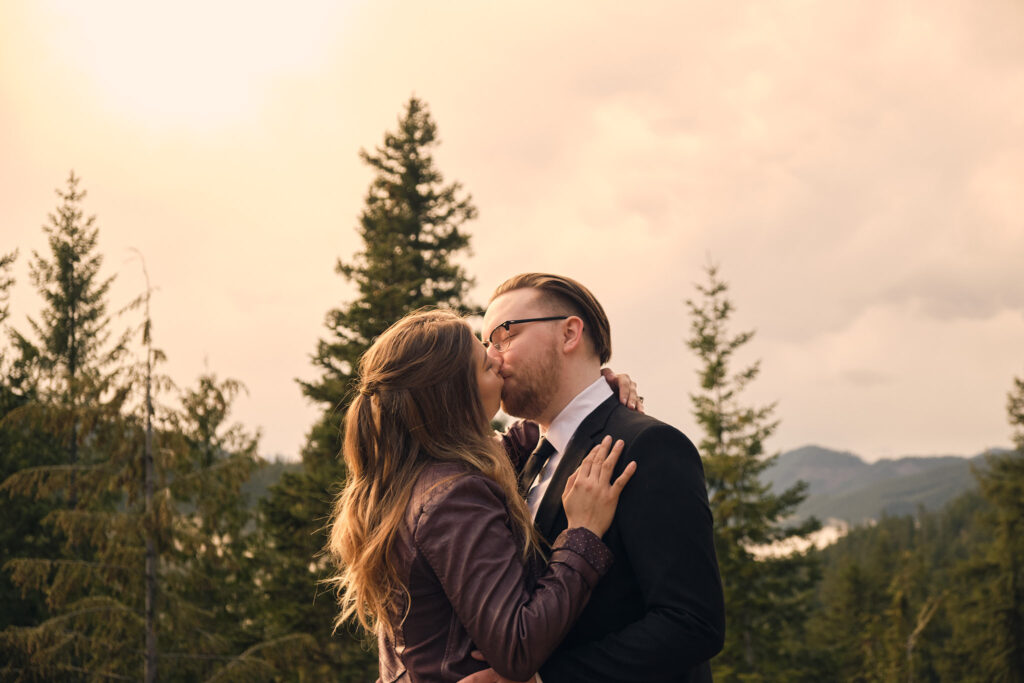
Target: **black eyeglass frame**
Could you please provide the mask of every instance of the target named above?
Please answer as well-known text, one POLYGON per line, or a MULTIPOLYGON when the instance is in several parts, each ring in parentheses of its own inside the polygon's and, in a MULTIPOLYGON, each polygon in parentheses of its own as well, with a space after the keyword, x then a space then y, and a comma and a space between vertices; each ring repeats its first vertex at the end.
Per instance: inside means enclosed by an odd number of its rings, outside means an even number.
MULTIPOLYGON (((500 328, 504 328, 507 334, 509 332, 512 325, 534 322, 545 321, 562 320, 567 319, 572 316, 566 315, 552 316, 532 318, 525 319, 507 320, 494 327, 487 338, 487 345, 494 348, 499 352, 505 350, 493 342, 493 334, 500 328)), ((507 341, 511 338, 507 338, 502 346, 507 346, 507 341)))

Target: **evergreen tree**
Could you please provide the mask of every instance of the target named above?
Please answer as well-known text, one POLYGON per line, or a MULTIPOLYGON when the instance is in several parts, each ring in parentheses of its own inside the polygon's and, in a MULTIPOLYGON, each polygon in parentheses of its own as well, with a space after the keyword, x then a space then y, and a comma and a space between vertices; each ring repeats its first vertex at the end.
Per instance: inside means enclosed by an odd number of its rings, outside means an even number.
POLYGON ((974 551, 957 569, 958 589, 954 594, 952 626, 955 648, 961 656, 962 666, 953 670, 963 680, 1024 682, 1024 381, 1014 378, 1014 388, 1008 396, 1007 410, 1016 449, 1009 453, 986 456, 986 468, 976 468, 975 475, 979 482, 981 494, 988 506, 978 517, 975 535, 978 541, 974 551))
POLYGON ((445 185, 440 171, 436 169, 430 151, 438 143, 437 128, 425 104, 414 96, 407 104, 396 131, 385 134, 384 144, 372 154, 361 149, 359 157, 377 173, 366 195, 358 229, 365 249, 347 263, 339 259, 335 270, 358 288, 359 298, 347 305, 327 312, 328 338, 319 341, 312 362, 322 375, 315 382, 300 382, 305 397, 324 405, 325 414, 311 432, 302 462, 314 470, 324 466, 333 467, 341 447, 338 420, 348 401, 347 393, 359 359, 378 334, 409 312, 424 306, 442 306, 466 313, 478 310, 464 303, 473 282, 452 258, 469 247, 469 235, 461 227, 477 215, 469 196, 461 196, 458 182, 445 185))
POLYGON ((701 298, 686 301, 691 315, 691 336, 687 343, 701 361, 699 392, 691 395, 695 417, 705 433, 700 445, 715 522, 715 544, 723 580, 728 628, 724 650, 713 662, 716 675, 728 680, 793 680, 805 675, 805 657, 798 651, 819 570, 812 554, 799 552, 756 559, 752 548, 807 535, 820 527, 815 519, 791 527, 783 524, 807 495, 803 482, 777 495, 759 477, 777 456, 765 456, 764 445, 779 423, 771 418, 775 406, 750 407, 740 404, 740 393, 759 375, 759 361, 733 374, 730 368, 735 352, 752 339, 752 331, 731 335, 727 327, 733 311, 725 283, 719 279, 715 265, 706 268, 708 283, 696 286, 701 298))
POLYGON ((117 395, 115 362, 125 353, 129 332, 111 343, 111 321, 107 311, 107 296, 114 277, 100 278, 103 256, 97 251, 98 233, 94 216, 85 218, 81 204, 87 192, 78 189, 79 179, 71 171, 64 191, 55 190, 61 202, 43 229, 48 239, 49 253, 34 252, 30 267, 31 280, 46 304, 40 320, 28 319, 36 341, 16 331, 13 336, 21 356, 16 364, 26 390, 39 397, 32 417, 46 424, 61 440, 68 477, 67 498, 72 508, 76 503, 76 469, 83 449, 88 449, 89 431, 82 423, 105 398, 116 404, 124 398, 117 395))
POLYGON ((826 576, 822 588, 826 608, 820 616, 812 621, 812 643, 820 653, 829 653, 826 657, 815 658, 820 668, 817 673, 821 680, 871 680, 864 670, 873 670, 878 657, 877 648, 886 600, 884 578, 875 572, 875 567, 868 565, 857 558, 851 558, 838 569, 837 577, 826 576))
POLYGON ((160 587, 163 594, 158 603, 162 631, 159 638, 161 650, 173 666, 162 666, 170 675, 160 675, 163 680, 268 680, 277 663, 290 660, 269 643, 263 644, 253 622, 262 608, 253 597, 260 570, 254 557, 255 517, 241 488, 262 462, 257 456, 258 436, 229 421, 234 398, 245 388, 235 380, 219 380, 211 372, 200 376, 195 387, 181 392, 181 409, 168 413, 159 435, 164 444, 156 450, 165 454, 161 469, 165 497, 173 502, 173 523, 161 525, 169 542, 160 545, 160 587))
POLYGON ((360 151, 361 159, 375 171, 357 227, 364 249, 349 262, 337 261, 337 273, 357 286, 358 298, 327 313, 328 336, 320 341, 312 359, 321 376, 313 382, 299 382, 305 396, 323 406, 323 414, 310 430, 302 455, 303 471, 285 475, 261 506, 269 532, 264 549, 267 565, 276 567, 264 584, 275 606, 266 613, 265 634, 269 639, 291 633, 305 633, 315 638, 319 645, 305 675, 314 680, 362 681, 374 675, 376 657, 343 628, 337 637, 330 636, 337 608, 332 595, 320 595, 311 606, 318 584, 327 574, 320 554, 326 540, 324 529, 331 502, 343 483, 341 419, 349 401, 348 393, 360 358, 377 335, 405 314, 423 306, 440 306, 463 312, 478 311, 464 300, 473 281, 453 259, 468 248, 470 238, 463 225, 476 216, 476 209, 457 183, 446 184, 430 153, 438 143, 437 128, 424 102, 414 97, 409 100, 394 132, 385 133, 384 144, 372 152, 360 151))
MULTIPOLYGON (((16 350, 10 377, 17 388, 16 408, 5 415, 2 428, 11 447, 5 454, 9 465, 1 488, 27 510, 46 510, 45 525, 32 518, 35 552, 14 554, 3 566, 21 590, 41 589, 49 614, 35 616, 54 627, 47 635, 30 624, 14 623, 3 632, 4 647, 31 653, 31 669, 55 676, 84 675, 108 648, 72 636, 75 622, 101 621, 104 615, 124 613, 119 606, 89 594, 85 575, 115 591, 123 576, 121 558, 109 553, 108 541, 120 532, 118 525, 101 526, 116 497, 102 484, 110 474, 111 453, 129 447, 118 418, 128 392, 117 383, 121 368, 115 365, 124 352, 127 334, 112 341, 106 300, 112 278, 101 279, 102 256, 96 250, 98 235, 94 217, 85 218, 81 206, 86 193, 78 189, 79 179, 71 172, 64 191, 56 190, 61 202, 44 227, 50 249, 44 255, 34 251, 29 276, 46 303, 39 321, 29 318, 34 340, 16 331, 12 335, 16 350)), ((111 630, 109 644, 119 637, 111 630)))
MULTIPOLYGON (((81 402, 86 404, 113 387, 115 363, 125 353, 129 332, 111 342, 111 321, 107 309, 107 297, 114 277, 100 278, 103 256, 97 251, 98 233, 94 215, 85 219, 81 204, 87 192, 77 189, 80 179, 70 172, 66 190, 56 192, 61 201, 55 213, 49 214, 49 224, 42 227, 48 238, 49 253, 34 252, 30 268, 31 280, 46 303, 40 322, 29 317, 29 324, 37 340, 33 342, 23 334, 15 332, 15 340, 24 360, 37 361, 42 371, 42 397, 72 410, 81 402)), ((67 442, 68 462, 75 463, 80 445, 75 436, 77 428, 73 421, 67 442)))

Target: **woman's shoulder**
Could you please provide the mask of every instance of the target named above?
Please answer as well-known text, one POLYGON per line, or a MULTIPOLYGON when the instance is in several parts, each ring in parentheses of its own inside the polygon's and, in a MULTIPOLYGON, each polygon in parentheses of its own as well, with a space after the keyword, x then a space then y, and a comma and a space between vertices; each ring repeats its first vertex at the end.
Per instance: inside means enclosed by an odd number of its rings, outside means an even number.
POLYGON ((471 498, 495 499, 503 505, 503 496, 499 486, 490 478, 462 463, 442 462, 427 464, 413 488, 409 509, 415 517, 432 511, 438 506, 454 498, 462 499, 471 498))

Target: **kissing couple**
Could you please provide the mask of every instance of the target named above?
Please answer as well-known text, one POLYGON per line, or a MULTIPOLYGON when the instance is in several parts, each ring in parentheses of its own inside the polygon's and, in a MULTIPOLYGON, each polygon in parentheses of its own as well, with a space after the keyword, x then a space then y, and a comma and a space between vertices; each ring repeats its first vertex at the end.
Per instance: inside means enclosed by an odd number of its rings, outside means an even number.
POLYGON ((722 587, 713 543, 712 520, 700 456, 691 441, 677 429, 646 414, 631 379, 602 368, 611 356, 610 324, 601 305, 585 286, 565 276, 528 272, 509 279, 494 291, 484 317, 481 343, 465 320, 448 310, 422 310, 407 315, 378 337, 359 363, 359 387, 345 417, 344 456, 348 478, 333 507, 327 551, 335 564, 341 623, 353 617, 378 636, 380 682, 491 683, 522 680, 543 683, 710 682, 709 660, 723 647, 725 625, 722 587), (518 419, 501 435, 489 423, 500 407, 518 419))

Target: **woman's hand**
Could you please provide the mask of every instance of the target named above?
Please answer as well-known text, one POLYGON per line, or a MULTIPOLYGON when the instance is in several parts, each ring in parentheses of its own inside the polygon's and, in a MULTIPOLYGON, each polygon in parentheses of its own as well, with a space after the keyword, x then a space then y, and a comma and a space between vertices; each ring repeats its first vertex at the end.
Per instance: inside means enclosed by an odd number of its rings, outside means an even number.
POLYGON ((593 448, 567 482, 562 498, 569 528, 585 527, 600 537, 606 532, 612 521, 620 494, 638 466, 631 461, 615 481, 611 481, 616 462, 624 447, 624 442, 618 439, 612 447, 612 436, 605 436, 601 443, 593 448))
POLYGON ((602 374, 609 385, 614 392, 618 392, 620 403, 645 414, 644 398, 637 394, 637 385, 627 374, 623 373, 616 374, 609 368, 606 367, 601 369, 602 374))

